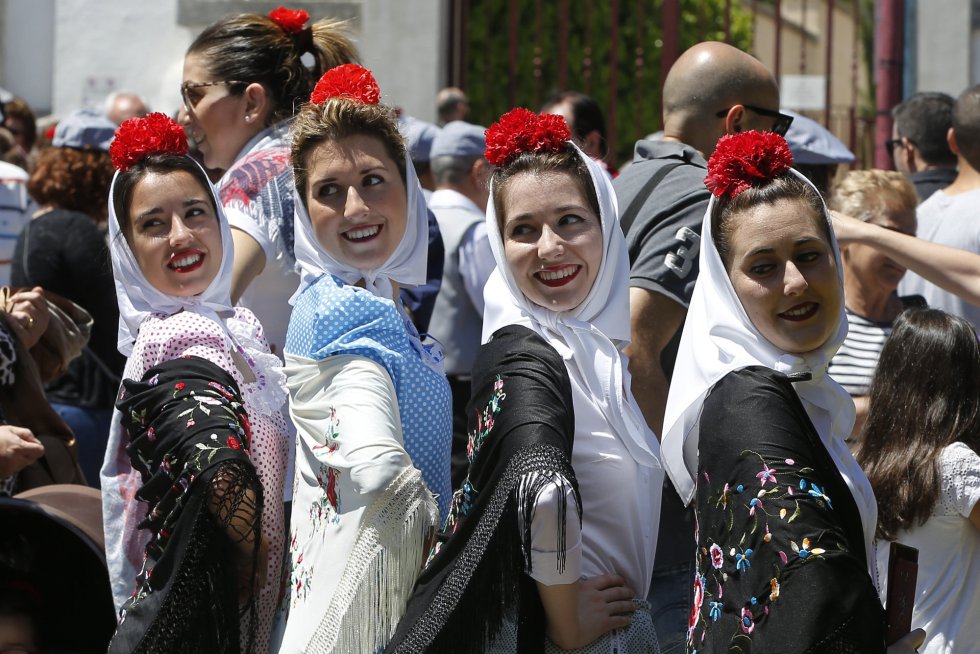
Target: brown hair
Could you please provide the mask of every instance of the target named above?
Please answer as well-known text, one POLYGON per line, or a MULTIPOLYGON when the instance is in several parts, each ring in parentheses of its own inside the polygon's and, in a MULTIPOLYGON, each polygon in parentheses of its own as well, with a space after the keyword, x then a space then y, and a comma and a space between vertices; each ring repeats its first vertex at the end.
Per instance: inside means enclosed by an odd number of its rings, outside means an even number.
POLYGON ((874 170, 849 171, 835 187, 828 201, 829 208, 860 220, 869 221, 885 209, 897 206, 903 209, 915 209, 919 201, 913 186, 902 174, 896 171, 874 170))
POLYGON ((271 111, 266 121, 270 124, 291 117, 309 97, 315 83, 324 72, 340 64, 356 62, 358 58, 357 50, 346 34, 344 21, 322 20, 296 34, 290 34, 266 16, 255 14, 241 14, 223 19, 206 28, 189 47, 187 54, 202 57, 206 66, 217 80, 242 82, 229 85, 229 92, 240 96, 247 84, 260 83, 270 96, 271 111), (301 60, 305 54, 313 55, 314 65, 309 69, 301 60))
POLYGON ((491 180, 493 191, 493 201, 498 223, 498 228, 502 228, 505 220, 503 205, 503 197, 509 180, 522 173, 537 175, 548 173, 568 173, 578 184, 595 215, 600 216, 598 201, 593 181, 586 164, 569 142, 562 151, 536 153, 524 152, 505 165, 494 169, 491 180))
POLYGON ((36 117, 26 101, 19 97, 15 97, 3 105, 3 112, 5 119, 16 118, 20 120, 22 124, 22 130, 21 134, 26 145, 26 150, 31 150, 36 142, 37 132, 36 117))
POLYGON ((955 442, 961 442, 980 454, 980 347, 974 327, 965 320, 936 309, 912 309, 901 314, 882 350, 870 389, 870 408, 856 454, 857 460, 865 470, 876 497, 887 500, 879 503, 877 537, 893 541, 899 532, 926 523, 940 495, 939 458, 944 448, 955 442))
POLYGON ((393 111, 384 105, 367 105, 349 99, 334 97, 319 105, 309 104, 305 105, 294 120, 291 153, 291 161, 294 173, 295 185, 305 207, 308 178, 307 161, 312 150, 323 142, 339 140, 354 135, 372 136, 379 139, 399 170, 403 183, 406 179, 405 163, 406 149, 404 138, 399 132, 393 111))
POLYGON ((104 219, 107 209, 106 203, 114 171, 109 153, 95 148, 47 148, 40 153, 34 170, 27 184, 28 192, 38 204, 84 213, 97 222, 104 219))
POLYGON ((727 270, 731 263, 731 240, 735 227, 737 215, 763 204, 772 205, 781 200, 799 200, 804 202, 821 217, 820 224, 826 238, 830 241, 830 229, 828 223, 824 218, 824 203, 816 189, 789 171, 758 186, 750 187, 734 197, 719 197, 712 208, 711 224, 714 243, 727 270))

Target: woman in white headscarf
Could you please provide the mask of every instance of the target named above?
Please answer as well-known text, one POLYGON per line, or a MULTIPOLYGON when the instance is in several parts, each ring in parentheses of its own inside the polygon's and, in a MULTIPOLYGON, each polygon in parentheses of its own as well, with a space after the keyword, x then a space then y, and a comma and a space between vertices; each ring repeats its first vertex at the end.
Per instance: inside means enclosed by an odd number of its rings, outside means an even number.
POLYGON ((658 651, 650 615, 638 598, 646 597, 655 554, 662 474, 657 439, 648 429, 631 394, 622 348, 628 343, 628 260, 612 187, 603 171, 569 141, 569 130, 562 119, 515 108, 487 131, 487 159, 495 166, 487 224, 497 268, 485 291, 484 344, 474 369, 468 477, 455 494, 444 545, 423 574, 392 651, 466 652, 497 651, 658 651))
POLYGON ((667 405, 663 443, 665 467, 685 503, 695 502, 698 529, 694 597, 688 636, 689 652, 784 652, 885 651, 883 613, 873 577, 873 544, 877 509, 871 486, 845 444, 856 414, 849 396, 825 371, 846 334, 840 256, 827 211, 817 190, 791 167, 792 159, 784 140, 777 135, 749 132, 723 137, 711 159, 706 184, 714 192, 703 222, 699 276, 683 333, 667 405))
MULTIPOLYGON (((111 151, 117 171, 110 191, 109 216, 110 251, 120 314, 118 348, 128 359, 122 379, 140 383, 148 369, 182 357, 198 357, 212 363, 229 375, 239 388, 248 419, 248 448, 266 499, 260 531, 268 548, 268 560, 262 577, 269 580, 257 600, 256 648, 267 650, 278 598, 284 548, 281 477, 286 463, 286 434, 281 408, 286 398, 279 361, 271 354, 258 321, 248 309, 232 308, 229 293, 234 252, 229 227, 218 199, 202 168, 188 156, 184 129, 161 113, 145 117, 131 119, 119 127, 111 151)), ((135 437, 123 424, 123 416, 116 410, 101 475, 107 558, 116 608, 130 610, 142 591, 133 582, 150 580, 152 560, 145 555, 152 532, 142 528, 157 518, 155 512, 147 516, 145 478, 129 449, 135 437)), ((193 430, 198 417, 188 412, 184 429, 193 430)), ((179 472, 176 462, 168 461, 163 467, 179 472)))
POLYGON ((400 285, 416 286, 425 283, 428 239, 425 203, 392 111, 378 102, 380 93, 370 72, 351 63, 326 72, 295 121, 292 154, 296 186, 296 256, 303 273, 288 330, 285 351, 291 416, 298 431, 296 474, 290 536, 290 611, 281 652, 335 652, 372 654, 387 644, 427 555, 440 514, 447 514, 450 496, 451 401, 448 384, 442 372, 440 352, 423 342, 397 296, 400 285))

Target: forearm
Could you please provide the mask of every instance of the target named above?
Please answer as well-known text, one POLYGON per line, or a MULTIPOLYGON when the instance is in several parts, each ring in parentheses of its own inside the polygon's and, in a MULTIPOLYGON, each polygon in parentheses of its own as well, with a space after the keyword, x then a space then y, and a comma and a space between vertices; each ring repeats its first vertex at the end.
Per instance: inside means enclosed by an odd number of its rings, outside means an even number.
POLYGON ((233 303, 237 303, 253 280, 264 270, 266 262, 266 256, 260 244, 250 235, 239 229, 233 228, 231 232, 235 250, 232 278, 231 297, 233 303))
POLYGON ((629 361, 629 371, 632 379, 631 388, 634 397, 648 425, 660 440, 664 418, 669 385, 663 370, 659 362, 659 353, 655 353, 636 348, 632 346, 626 350, 629 361))
POLYGON ((870 245, 919 276, 975 305, 980 305, 980 255, 969 251, 942 245, 856 220, 857 225, 849 225, 846 230, 848 236, 847 241, 870 245))

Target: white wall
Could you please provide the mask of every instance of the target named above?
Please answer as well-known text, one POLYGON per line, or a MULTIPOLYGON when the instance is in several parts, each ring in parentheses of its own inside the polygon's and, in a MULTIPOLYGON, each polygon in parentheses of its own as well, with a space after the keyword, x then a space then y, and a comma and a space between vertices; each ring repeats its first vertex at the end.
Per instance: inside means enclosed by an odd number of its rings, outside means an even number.
MULTIPOLYGON (((146 96, 153 109, 170 113, 178 107, 183 54, 198 30, 177 25, 177 0, 132 1, 118 0, 7 0, 5 30, 18 31, 22 44, 19 53, 5 33, 2 46, 5 68, 18 65, 23 77, 42 87, 48 83, 50 100, 42 105, 50 106, 56 114, 63 114, 80 107, 100 103, 109 92, 121 90, 132 91, 146 96), (38 16, 18 27, 11 19, 29 7, 38 16), (23 57, 22 53, 49 50, 54 63, 45 71, 41 55, 23 57), (50 36, 33 26, 44 23, 45 10, 49 15, 50 36), (24 24, 31 24, 31 30, 23 30, 24 24)), ((364 64, 373 70, 380 83, 385 103, 402 106, 406 112, 428 121, 435 118, 434 98, 445 77, 445 36, 443 26, 447 0, 361 0, 361 23, 353 29, 364 64)), ((22 96, 30 86, 11 83, 6 71, 1 83, 22 96)))
POLYGON ((52 84, 54 27, 52 17, 54 10, 55 0, 8 0, 0 6, 3 10, 0 44, 3 50, 0 74, 0 86, 25 99, 39 116, 48 112, 52 106, 52 84))
POLYGON ((971 84, 971 2, 967 0, 919 0, 917 8, 917 34, 916 91, 941 91, 956 97, 971 84))

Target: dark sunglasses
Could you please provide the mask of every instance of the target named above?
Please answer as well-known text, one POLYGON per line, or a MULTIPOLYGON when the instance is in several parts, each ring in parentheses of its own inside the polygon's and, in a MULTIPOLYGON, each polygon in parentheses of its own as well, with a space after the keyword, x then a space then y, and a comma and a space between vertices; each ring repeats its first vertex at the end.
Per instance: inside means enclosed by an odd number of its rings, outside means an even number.
MULTIPOLYGON (((793 117, 779 112, 751 105, 744 104, 743 107, 760 115, 773 118, 775 121, 770 131, 780 136, 785 136, 794 119, 793 117)), ((716 113, 716 117, 720 118, 725 117, 732 107, 729 107, 716 113)))
POLYGON ((890 139, 886 140, 884 144, 889 155, 890 156, 894 156, 894 152, 896 148, 901 147, 905 147, 904 136, 896 139, 890 139))

